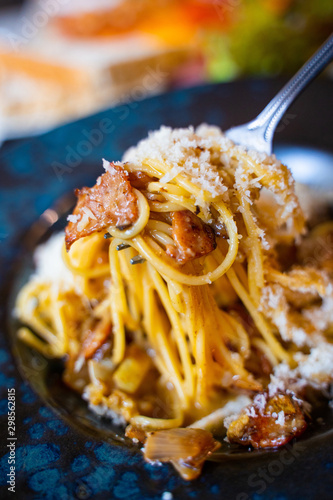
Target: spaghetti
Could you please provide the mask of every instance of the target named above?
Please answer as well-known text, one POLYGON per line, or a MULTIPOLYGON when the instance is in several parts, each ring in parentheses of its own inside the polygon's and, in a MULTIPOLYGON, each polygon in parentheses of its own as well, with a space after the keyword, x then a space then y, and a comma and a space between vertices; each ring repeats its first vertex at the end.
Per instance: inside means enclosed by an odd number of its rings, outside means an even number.
POLYGON ((60 254, 59 237, 52 240, 37 254, 38 271, 21 291, 17 300, 17 314, 25 325, 17 332, 20 338, 47 356, 65 358, 64 381, 83 395, 93 409, 106 414, 127 427, 126 434, 136 441, 146 441, 145 455, 148 460, 171 461, 186 480, 199 475, 204 460, 218 445, 207 431, 228 426, 228 440, 260 447, 284 444, 303 431, 306 425, 302 410, 303 387, 327 388, 333 378, 332 313, 333 294, 331 256, 310 264, 301 256, 290 256, 306 242, 308 249, 315 236, 305 236, 305 221, 294 190, 294 182, 288 169, 275 158, 234 145, 218 128, 203 125, 197 128, 171 130, 164 126, 126 153, 122 163, 104 162, 105 171, 94 186, 77 192, 78 202, 66 229, 66 249, 61 235, 62 257, 67 269, 50 278, 43 273, 41 261, 49 256, 52 246, 60 254), (171 453, 166 443, 173 439, 184 448, 171 453), (201 453, 186 448, 195 440, 201 453), (319 361, 323 352, 327 364, 319 361))

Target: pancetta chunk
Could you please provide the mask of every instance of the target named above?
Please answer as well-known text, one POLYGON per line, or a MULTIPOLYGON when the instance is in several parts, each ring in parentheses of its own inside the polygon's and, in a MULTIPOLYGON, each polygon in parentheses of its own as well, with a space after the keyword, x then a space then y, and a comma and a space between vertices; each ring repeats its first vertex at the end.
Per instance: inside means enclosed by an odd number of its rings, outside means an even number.
POLYGON ((171 212, 172 222, 172 235, 176 246, 168 245, 166 250, 169 255, 174 258, 180 263, 183 263, 208 254, 216 248, 216 243, 213 229, 208 225, 201 221, 201 219, 188 210, 171 212))
POLYGON ((84 187, 80 190, 76 190, 76 195, 78 199, 77 203, 72 215, 69 218, 69 222, 66 228, 65 233, 66 248, 69 250, 72 244, 80 238, 102 230, 109 226, 122 227, 130 226, 138 219, 138 213, 137 198, 132 186, 128 178, 128 174, 121 166, 110 163, 105 173, 98 178, 96 185, 91 188, 84 187))
POLYGON ((236 442, 245 445, 251 445, 255 448, 265 448, 276 447, 287 444, 290 440, 299 435, 306 429, 307 425, 299 404, 291 395, 283 394, 277 394, 268 399, 266 393, 261 393, 255 397, 254 404, 244 410, 238 418, 231 423, 228 429, 227 436, 230 442, 236 442))

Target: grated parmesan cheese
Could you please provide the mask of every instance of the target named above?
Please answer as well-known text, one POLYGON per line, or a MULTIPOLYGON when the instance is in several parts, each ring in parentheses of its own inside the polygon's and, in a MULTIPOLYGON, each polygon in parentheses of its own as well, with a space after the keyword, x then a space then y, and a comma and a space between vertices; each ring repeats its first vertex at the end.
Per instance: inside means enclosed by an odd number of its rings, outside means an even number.
POLYGON ((297 368, 292 369, 285 363, 281 363, 275 367, 268 386, 269 397, 280 392, 290 393, 297 402, 304 404, 297 399, 297 395, 307 386, 313 387, 322 391, 326 391, 333 378, 333 344, 323 343, 311 348, 310 353, 306 354, 299 352, 294 355, 294 359, 298 364, 297 368))
POLYGON ((110 169, 110 162, 106 160, 103 157, 102 161, 103 167, 105 170, 105 171, 109 171, 110 169))
POLYGON ((262 393, 260 393, 256 395, 253 401, 254 405, 256 406, 261 414, 264 412, 267 402, 266 394, 262 393))
POLYGON ((315 386, 316 384, 323 385, 327 384, 333 379, 333 344, 323 343, 313 348, 312 348, 309 355, 306 355, 302 353, 295 353, 295 359, 298 363, 298 367, 297 369, 299 376, 311 384, 312 381, 315 386))
POLYGON ((86 214, 89 219, 97 220, 96 216, 93 213, 90 208, 84 206, 83 208, 83 212, 86 214))
MULTIPOLYGON (((102 403, 98 405, 94 405, 90 401, 88 406, 93 412, 99 416, 108 418, 112 421, 115 426, 122 427, 126 427, 127 423, 124 417, 116 412, 109 408, 106 404, 102 403)), ((88 401, 89 401, 88 397, 89 396, 84 393, 83 393, 82 397, 88 401)))
POLYGON ((283 426, 285 423, 285 414, 283 410, 281 410, 278 414, 277 416, 276 423, 279 425, 283 426))
POLYGON ((220 169, 226 156, 225 152, 232 144, 217 127, 201 126, 195 130, 191 127, 180 129, 172 129, 163 125, 158 131, 150 132, 148 138, 140 141, 138 145, 129 149, 124 156, 124 161, 129 161, 135 164, 142 164, 147 158, 165 163, 169 166, 168 172, 162 177, 161 182, 168 182, 180 174, 187 176, 196 186, 210 193, 213 197, 222 196, 227 192, 220 169), (216 150, 212 150, 218 146, 220 153, 219 158, 216 157, 216 150))
POLYGON ((75 224, 76 223, 80 220, 81 216, 81 214, 70 214, 69 216, 68 214, 67 221, 71 222, 75 224))
POLYGON ((254 418, 256 417, 256 413, 254 408, 255 407, 251 406, 247 408, 246 409, 245 411, 248 416, 254 418))
POLYGON ((82 218, 79 222, 77 226, 78 231, 82 231, 89 223, 90 219, 97 220, 96 217, 91 210, 87 207, 83 207, 83 214, 82 218))

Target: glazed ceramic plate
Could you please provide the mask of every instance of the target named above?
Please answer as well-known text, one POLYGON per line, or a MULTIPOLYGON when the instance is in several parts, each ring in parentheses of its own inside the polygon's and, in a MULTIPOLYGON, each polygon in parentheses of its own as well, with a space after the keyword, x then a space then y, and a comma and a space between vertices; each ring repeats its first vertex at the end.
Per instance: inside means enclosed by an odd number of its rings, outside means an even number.
MULTIPOLYGON (((254 117, 283 84, 276 81, 245 81, 232 84, 201 87, 179 91, 118 107, 65 126, 37 138, 5 145, 0 154, 3 183, 1 189, 2 219, 5 248, 1 275, 5 278, 1 303, 7 302, 8 324, 2 327, 7 336, 8 344, 1 340, 0 359, 2 369, 0 383, 5 391, 0 409, 3 420, 4 441, 0 463, 1 499, 7 494, 8 452, 6 445, 7 388, 14 387, 16 391, 16 488, 25 491, 25 498, 62 498, 161 499, 164 491, 171 492, 174 499, 203 498, 222 499, 294 499, 331 498, 333 455, 333 416, 325 401, 319 404, 307 431, 300 440, 280 450, 253 451, 224 443, 220 452, 205 464, 202 477, 189 484, 178 477, 171 466, 156 467, 145 463, 138 448, 125 438, 122 431, 106 419, 101 419, 89 411, 85 403, 61 382, 62 362, 48 360, 14 338, 17 324, 12 312, 17 291, 27 280, 33 268, 32 254, 35 247, 54 233, 64 228, 67 213, 73 205, 72 188, 92 183, 102 170, 101 159, 118 160, 127 148, 161 125, 182 126, 204 122, 218 125, 225 129, 254 117), (5 272, 11 263, 11 273, 5 272)), ((332 119, 327 103, 333 89, 331 82, 315 82, 283 118, 276 135, 276 151, 291 166, 297 178, 316 192, 315 196, 330 203, 333 186, 332 119)))

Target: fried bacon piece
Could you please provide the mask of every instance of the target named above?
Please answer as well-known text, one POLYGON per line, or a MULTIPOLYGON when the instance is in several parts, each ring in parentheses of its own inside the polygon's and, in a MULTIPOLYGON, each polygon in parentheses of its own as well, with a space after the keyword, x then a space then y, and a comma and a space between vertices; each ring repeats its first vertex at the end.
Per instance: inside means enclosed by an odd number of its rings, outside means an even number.
POLYGON ((137 220, 138 216, 137 198, 129 181, 127 172, 120 166, 110 163, 106 172, 98 178, 96 185, 91 188, 84 187, 80 190, 76 190, 75 194, 78 198, 76 206, 65 231, 66 248, 69 250, 72 244, 78 239, 89 235, 97 231, 100 231, 109 226, 128 226, 132 224, 137 220), (72 219, 77 219, 74 223, 72 219))
POLYGON ((79 357, 83 356, 86 360, 92 358, 96 351, 101 348, 104 343, 110 338, 111 328, 111 322, 108 320, 100 320, 97 324, 92 330, 88 330, 83 341, 82 347, 80 352, 79 357))
POLYGON ((222 445, 214 439, 211 433, 203 429, 187 428, 175 428, 173 429, 161 430, 148 433, 144 449, 144 458, 148 461, 171 462, 176 469, 185 480, 192 480, 197 478, 200 474, 205 460, 216 450, 222 445))
POLYGON ((119 390, 114 390, 107 399, 107 407, 114 411, 118 415, 123 418, 125 422, 129 422, 132 418, 138 415, 138 411, 137 404, 134 398, 133 398, 124 392, 119 390))
POLYGON ((227 434, 229 441, 239 443, 243 445, 251 445, 255 448, 272 448, 287 444, 290 440, 304 432, 307 425, 304 416, 298 403, 292 396, 284 394, 278 394, 266 400, 268 394, 262 393, 255 398, 253 405, 245 409, 238 418, 230 424, 227 434))
POLYGON ((159 180, 157 179, 159 178, 149 176, 149 175, 142 171, 138 170, 134 171, 132 171, 128 173, 128 178, 132 186, 137 189, 142 190, 147 188, 147 185, 151 182, 159 180))
POLYGON ((146 431, 138 427, 131 424, 126 427, 125 434, 125 436, 131 439, 135 442, 139 442, 143 444, 145 443, 146 439, 146 431))
POLYGON ((201 221, 201 219, 188 210, 171 212, 172 222, 172 235, 177 247, 171 245, 167 245, 167 254, 176 259, 180 264, 208 254, 216 248, 216 244, 214 232, 211 227, 201 221))

